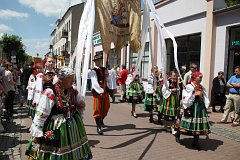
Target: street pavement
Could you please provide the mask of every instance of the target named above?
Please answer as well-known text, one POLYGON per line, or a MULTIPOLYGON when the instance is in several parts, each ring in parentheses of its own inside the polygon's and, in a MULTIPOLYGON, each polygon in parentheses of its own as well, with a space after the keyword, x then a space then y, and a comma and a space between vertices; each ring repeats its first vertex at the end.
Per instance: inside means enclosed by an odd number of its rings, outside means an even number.
MULTIPOLYGON (((155 160, 166 159, 171 160, 175 159, 182 160, 188 160, 192 159, 197 160, 224 160, 239 159, 240 154, 239 150, 240 146, 240 126, 233 128, 230 123, 226 124, 216 124, 221 118, 221 113, 209 113, 212 132, 209 136, 209 140, 206 136, 201 136, 199 142, 202 149, 201 150, 197 150, 191 147, 192 140, 192 136, 181 136, 180 144, 176 143, 173 135, 162 126, 148 122, 148 114, 143 109, 143 104, 138 104, 136 110, 138 118, 132 117, 130 112, 131 108, 131 105, 127 103, 111 103, 111 107, 107 116, 104 121, 106 126, 104 129, 104 135, 101 136, 96 133, 96 129, 95 122, 92 115, 93 113, 93 98, 88 94, 86 97, 86 108, 83 117, 83 119, 91 148, 93 153, 93 159, 96 160, 131 160, 136 160, 140 159, 149 160, 155 160)), ((27 117, 27 106, 21 107, 17 105, 15 107, 14 121, 6 127, 6 133, 0 133, 0 160, 16 160, 20 159, 25 160, 28 158, 24 155, 26 146, 30 137, 29 130, 32 120, 27 117)))

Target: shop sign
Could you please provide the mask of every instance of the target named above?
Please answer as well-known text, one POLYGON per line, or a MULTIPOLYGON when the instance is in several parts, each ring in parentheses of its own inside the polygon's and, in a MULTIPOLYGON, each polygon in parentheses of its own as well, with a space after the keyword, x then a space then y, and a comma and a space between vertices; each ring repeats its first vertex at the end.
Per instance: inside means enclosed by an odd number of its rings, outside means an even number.
POLYGON ((101 38, 101 37, 100 33, 99 33, 95 35, 94 34, 92 38, 93 42, 94 45, 101 44, 102 43, 101 38))
POLYGON ((231 44, 233 45, 231 46, 240 46, 240 41, 238 40, 234 41, 233 40, 231 44))

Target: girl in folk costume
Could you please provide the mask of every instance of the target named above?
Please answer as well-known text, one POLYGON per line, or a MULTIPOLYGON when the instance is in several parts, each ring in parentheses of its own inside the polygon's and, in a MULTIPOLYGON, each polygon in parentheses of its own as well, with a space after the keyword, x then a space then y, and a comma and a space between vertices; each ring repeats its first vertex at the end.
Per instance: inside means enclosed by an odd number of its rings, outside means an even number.
POLYGON ((32 159, 47 160, 58 159, 69 160, 76 159, 74 160, 82 159, 86 160, 88 159, 92 159, 92 155, 90 149, 81 114, 85 106, 84 101, 77 102, 77 91, 72 88, 74 80, 73 69, 65 67, 60 70, 58 75, 55 76, 53 82, 54 86, 49 86, 44 90, 40 99, 40 102, 37 108, 37 111, 30 129, 30 132, 33 137, 32 142, 39 145, 38 153, 29 146, 29 155, 32 159))
POLYGON ((165 120, 165 128, 167 128, 170 122, 170 125, 172 130, 172 134, 175 134, 174 127, 173 123, 174 124, 178 111, 178 102, 179 90, 177 74, 173 71, 171 71, 170 74, 170 76, 167 82, 168 87, 169 85, 169 90, 167 89, 166 84, 164 84, 162 90, 163 100, 162 104, 159 109, 160 114, 162 115, 165 120))
POLYGON ((28 116, 32 118, 33 119, 35 114, 36 108, 36 104, 33 102, 36 90, 36 85, 39 83, 36 83, 37 79, 37 75, 40 74, 42 74, 42 65, 39 63, 38 62, 35 66, 35 68, 34 72, 30 75, 27 88, 28 92, 28 98, 27 96, 29 110, 28 112, 28 116))
POLYGON ((156 106, 155 110, 158 114, 158 124, 161 124, 162 125, 161 117, 162 117, 159 111, 160 110, 160 106, 162 105, 163 98, 162 94, 163 80, 162 74, 160 70, 159 73, 159 74, 157 82, 156 93, 156 106))
POLYGON ((150 115, 149 122, 152 123, 153 123, 153 113, 154 109, 156 112, 157 102, 157 89, 158 79, 159 81, 158 77, 159 75, 158 71, 158 67, 157 66, 153 66, 151 70, 151 74, 148 78, 148 83, 147 87, 146 94, 144 102, 144 110, 149 112, 149 117, 150 115))
POLYGON ((209 102, 205 88, 200 84, 203 76, 201 72, 196 72, 192 74, 189 84, 187 84, 185 89, 183 90, 182 97, 182 102, 184 110, 181 120, 179 128, 179 130, 176 134, 176 141, 179 142, 180 137, 180 133, 184 133, 185 134, 194 136, 194 140, 192 144, 193 147, 199 148, 198 142, 199 138, 199 135, 208 135, 210 132, 210 126, 208 120, 207 107, 208 109, 209 103, 209 102))
POLYGON ((142 84, 141 84, 139 79, 139 75, 135 75, 132 82, 130 83, 129 87, 126 92, 126 95, 128 102, 132 103, 132 108, 131 115, 136 118, 137 118, 137 116, 135 110, 136 103, 141 102, 142 102, 144 91, 143 93, 143 88, 142 84))

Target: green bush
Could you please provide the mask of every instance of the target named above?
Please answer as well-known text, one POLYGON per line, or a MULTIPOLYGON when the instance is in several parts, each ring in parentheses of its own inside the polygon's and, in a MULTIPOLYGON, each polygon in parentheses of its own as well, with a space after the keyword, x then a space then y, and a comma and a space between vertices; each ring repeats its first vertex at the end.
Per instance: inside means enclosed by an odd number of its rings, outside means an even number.
POLYGON ((233 6, 239 4, 240 4, 240 0, 225 0, 225 4, 226 3, 228 7, 233 6))

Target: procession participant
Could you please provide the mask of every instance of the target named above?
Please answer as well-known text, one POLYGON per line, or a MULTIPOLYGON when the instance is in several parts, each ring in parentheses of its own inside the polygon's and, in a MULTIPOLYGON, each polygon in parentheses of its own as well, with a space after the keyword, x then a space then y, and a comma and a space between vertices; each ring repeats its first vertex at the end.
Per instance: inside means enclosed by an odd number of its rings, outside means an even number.
POLYGON ((158 120, 158 124, 162 125, 163 124, 161 118, 162 120, 162 116, 160 112, 159 113, 160 107, 162 104, 163 99, 162 92, 163 83, 163 79, 161 71, 159 71, 159 75, 157 81, 156 96, 156 106, 155 111, 157 112, 158 120))
POLYGON ((83 123, 81 114, 85 106, 84 100, 77 102, 77 96, 78 92, 72 87, 74 80, 73 69, 65 67, 59 71, 59 74, 54 77, 52 86, 47 85, 42 94, 40 100, 40 102, 37 108, 37 112, 35 116, 32 124, 30 130, 31 135, 33 136, 32 141, 35 144, 40 144, 39 153, 34 152, 33 147, 31 149, 31 145, 28 146, 29 152, 29 156, 33 159, 45 160, 60 159, 69 160, 76 159, 92 159, 92 155, 83 123))
POLYGON ((141 84, 139 79, 139 75, 135 75, 132 82, 130 83, 129 87, 126 92, 126 97, 129 103, 132 103, 132 107, 131 114, 134 118, 138 118, 137 117, 135 109, 136 103, 141 102, 142 102, 143 96, 144 93, 142 84, 141 84))
POLYGON ((168 87, 169 85, 169 90, 167 89, 166 84, 164 84, 162 89, 163 99, 162 105, 160 107, 159 111, 165 120, 165 128, 167 128, 170 123, 172 134, 175 134, 174 123, 175 122, 179 107, 178 105, 178 101, 179 91, 180 89, 178 85, 178 79, 177 74, 175 71, 171 71, 170 74, 170 76, 167 82, 168 87))
POLYGON ((33 119, 35 115, 36 107, 37 106, 33 104, 33 101, 35 93, 36 82, 37 76, 40 73, 42 73, 42 65, 40 63, 36 63, 38 64, 35 64, 35 69, 31 75, 30 75, 27 88, 28 92, 27 100, 28 108, 29 106, 28 116, 33 119))
POLYGON ((147 87, 146 92, 144 103, 144 110, 149 112, 149 122, 152 123, 153 123, 153 112, 157 106, 156 92, 158 80, 159 73, 158 72, 158 68, 157 66, 153 66, 151 70, 151 74, 148 78, 148 83, 147 87))
POLYGON ((179 131, 175 134, 176 138, 176 141, 179 142, 181 133, 189 135, 194 136, 194 140, 193 141, 192 146, 198 149, 200 149, 198 142, 199 138, 199 135, 208 135, 210 132, 210 126, 208 120, 208 118, 207 109, 209 105, 209 101, 205 88, 200 84, 203 76, 201 72, 195 72, 191 77, 189 84, 186 85, 186 89, 183 90, 182 97, 182 103, 184 110, 181 120, 179 128, 179 131))
POLYGON ((108 91, 107 90, 107 84, 108 70, 105 68, 100 66, 103 58, 101 54, 96 54, 94 57, 93 61, 95 62, 95 66, 90 73, 90 76, 92 84, 92 92, 94 100, 94 111, 93 116, 94 116, 97 128, 97 132, 99 135, 103 135, 102 127, 104 127, 104 123, 103 121, 106 116, 107 116, 109 108, 110 108, 109 95, 108 91))
POLYGON ((115 101, 115 97, 114 93, 115 94, 117 90, 116 77, 114 67, 110 70, 108 70, 109 75, 107 79, 107 85, 109 92, 109 94, 112 99, 112 103, 116 102, 115 101))

